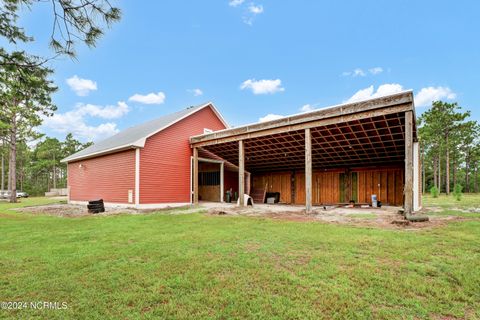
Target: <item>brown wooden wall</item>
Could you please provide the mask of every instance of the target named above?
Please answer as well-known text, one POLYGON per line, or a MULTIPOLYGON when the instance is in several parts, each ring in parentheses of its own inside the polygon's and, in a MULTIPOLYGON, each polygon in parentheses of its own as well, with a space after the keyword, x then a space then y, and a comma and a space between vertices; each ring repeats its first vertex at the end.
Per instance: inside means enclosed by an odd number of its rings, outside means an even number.
MULTIPOLYGON (((216 185, 199 185, 198 192, 200 200, 204 201, 208 201, 219 202, 220 200, 220 184, 216 185)), ((221 165, 217 163, 199 162, 199 173, 204 172, 217 172, 220 174, 221 165)))
POLYGON ((291 172, 282 172, 280 173, 272 173, 262 174, 258 175, 252 174, 253 182, 253 189, 259 189, 263 190, 267 185, 267 192, 280 192, 280 202, 285 203, 292 203, 291 193, 292 189, 291 184, 291 172))
MULTIPOLYGON (((385 205, 394 205, 399 206, 403 205, 403 168, 397 168, 371 169, 353 169, 349 171, 342 170, 314 171, 312 178, 312 202, 317 205, 322 204, 327 204, 348 203, 349 199, 354 199, 358 203, 371 203, 371 194, 377 194, 377 199, 385 205), (348 175, 349 179, 344 178, 348 175)), ((283 172, 279 173, 252 174, 253 180, 253 189, 267 187, 267 192, 280 192, 280 202, 284 203, 305 204, 305 177, 304 172, 298 172, 294 174, 291 172, 283 172)))
POLYGON ((358 171, 358 186, 359 194, 358 192, 359 202, 371 203, 371 194, 376 194, 378 200, 382 202, 385 205, 403 205, 404 170, 400 168, 393 168, 391 169, 358 171))
MULTIPOLYGON (((319 172, 314 170, 312 178, 312 200, 313 204, 332 204, 340 202, 340 172, 335 171, 319 172)), ((303 172, 295 174, 295 204, 305 204, 305 176, 303 172)))

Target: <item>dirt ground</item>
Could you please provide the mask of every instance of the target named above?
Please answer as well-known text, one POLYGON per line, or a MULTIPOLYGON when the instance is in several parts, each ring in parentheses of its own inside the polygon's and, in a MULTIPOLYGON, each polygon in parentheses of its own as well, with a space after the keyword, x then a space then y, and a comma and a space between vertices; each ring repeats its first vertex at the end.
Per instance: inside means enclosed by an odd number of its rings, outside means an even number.
MULTIPOLYGON (((208 215, 260 217, 292 221, 315 222, 342 224, 367 227, 375 227, 391 229, 395 229, 412 230, 435 227, 444 225, 450 221, 461 220, 464 218, 453 216, 429 216, 429 222, 421 222, 409 223, 405 225, 392 223, 395 221, 400 222, 405 219, 399 212, 400 207, 364 208, 351 208, 330 206, 322 207, 314 207, 313 212, 307 215, 303 206, 258 204, 254 206, 239 207, 233 204, 207 203, 200 203, 200 207, 206 210, 208 215)), ((146 214, 156 212, 165 212, 179 214, 185 214, 198 212, 198 208, 192 207, 173 208, 142 210, 119 208, 106 208, 106 212, 97 214, 88 213, 86 206, 66 204, 55 204, 49 205, 19 208, 15 210, 33 214, 43 214, 64 217, 100 216, 122 214, 146 214)), ((428 210, 423 212, 428 214, 428 210)))
MULTIPOLYGON (((229 216, 236 215, 242 215, 256 217, 264 217, 283 220, 312 222, 316 221, 326 223, 344 224, 367 227, 375 227, 391 229, 414 230, 426 228, 431 228, 444 225, 450 221, 461 220, 464 218, 453 216, 429 216, 429 221, 425 222, 413 222, 402 224, 405 219, 399 212, 400 208, 396 207, 368 208, 353 208, 329 206, 323 207, 314 207, 313 213, 307 214, 302 206, 280 205, 270 205, 262 204, 243 208, 235 206, 213 206, 207 205, 208 209, 208 214, 229 216)), ((429 214, 426 210, 421 214, 429 214)))
POLYGON ((199 209, 186 207, 178 208, 172 208, 168 207, 163 209, 150 210, 141 210, 121 208, 106 207, 104 213, 93 214, 88 212, 86 205, 58 204, 53 204, 51 205, 47 205, 17 208, 16 211, 34 214, 43 214, 62 217, 71 217, 94 216, 101 216, 123 214, 146 214, 154 212, 167 211, 175 211, 175 213, 180 214, 197 212, 199 209))

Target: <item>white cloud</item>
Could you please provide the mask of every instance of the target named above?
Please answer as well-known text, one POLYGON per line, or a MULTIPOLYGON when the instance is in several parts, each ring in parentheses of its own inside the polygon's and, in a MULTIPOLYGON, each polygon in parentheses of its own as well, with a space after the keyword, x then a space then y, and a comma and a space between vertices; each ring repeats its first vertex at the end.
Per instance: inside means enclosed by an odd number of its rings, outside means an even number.
POLYGON ((129 109, 128 105, 124 101, 119 101, 116 106, 108 105, 104 107, 96 105, 90 104, 77 104, 75 112, 82 116, 101 117, 99 118, 110 119, 119 118, 128 113, 129 109))
POLYGON ((229 3, 230 6, 235 7, 239 6, 240 5, 245 1, 243 0, 230 0, 229 3))
POLYGON ((392 83, 394 84, 384 84, 379 86, 375 92, 373 84, 365 89, 358 90, 352 97, 343 102, 353 102, 360 101, 383 96, 396 93, 403 91, 403 87, 399 84, 392 83))
POLYGON ((256 5, 252 3, 248 8, 249 12, 250 12, 255 15, 263 13, 264 10, 262 5, 256 5))
POLYGON ((195 96, 199 96, 203 95, 203 91, 201 89, 197 88, 193 89, 187 91, 191 93, 195 96))
POLYGON ((375 75, 379 74, 383 72, 383 68, 379 67, 373 67, 375 68, 370 68, 369 71, 371 74, 375 75))
POLYGON ((255 95, 264 94, 272 94, 285 91, 285 90, 281 85, 281 79, 270 80, 264 79, 262 80, 248 79, 241 84, 240 89, 244 90, 245 89, 251 89, 255 95))
POLYGON ((112 122, 102 123, 96 126, 88 125, 85 117, 93 117, 107 119, 112 119, 121 117, 129 112, 129 107, 124 101, 119 101, 116 106, 108 105, 104 107, 91 104, 77 104, 73 110, 63 113, 56 113, 51 117, 44 117, 42 126, 63 134, 71 133, 83 140, 94 141, 103 139, 113 135, 119 132, 116 124, 112 122))
POLYGON ((275 120, 279 119, 284 117, 285 116, 274 114, 267 114, 266 116, 262 117, 259 118, 259 122, 263 122, 275 120))
POLYGON ((357 68, 352 71, 347 71, 342 73, 342 76, 350 76, 354 77, 363 76, 361 77, 366 76, 366 74, 362 69, 358 68, 357 68))
POLYGON ((307 104, 303 105, 300 109, 301 112, 306 112, 313 111, 315 109, 314 106, 313 106, 310 104, 307 104))
POLYGON ((129 98, 129 101, 132 101, 144 104, 163 104, 165 100, 166 96, 163 92, 159 92, 157 93, 151 93, 144 95, 139 94, 135 94, 129 98))
MULTIPOLYGON (((255 19, 257 15, 261 14, 265 11, 263 5, 258 5, 252 2, 251 2, 246 9, 245 13, 242 17, 242 21, 246 24, 252 26, 255 19)), ((232 6, 236 7, 240 5, 245 1, 242 0, 232 0, 228 3, 232 6)))
POLYGON ((93 81, 88 79, 84 79, 80 78, 76 75, 72 77, 67 79, 66 81, 67 83, 74 92, 79 96, 86 96, 91 92, 89 91, 93 91, 97 90, 97 83, 93 81))
MULTIPOLYGON (((351 71, 346 71, 342 73, 342 76, 361 77, 365 77, 367 74, 367 72, 360 68, 357 68, 351 71)), ((368 69, 368 73, 375 75, 382 73, 384 71, 383 68, 379 67, 375 67, 368 69)))
POLYGON ((415 96, 415 105, 418 107, 430 106, 432 102, 444 99, 455 99, 456 95, 451 89, 447 87, 443 87, 439 86, 440 87, 430 87, 422 88, 415 96))

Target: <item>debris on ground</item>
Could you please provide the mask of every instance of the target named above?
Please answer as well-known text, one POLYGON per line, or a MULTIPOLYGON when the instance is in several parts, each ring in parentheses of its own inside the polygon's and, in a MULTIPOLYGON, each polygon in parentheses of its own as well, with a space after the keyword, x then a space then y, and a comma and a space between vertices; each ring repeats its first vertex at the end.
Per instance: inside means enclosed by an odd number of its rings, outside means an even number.
MULTIPOLYGON (((146 214, 153 213, 184 214, 197 213, 202 210, 208 215, 231 216, 243 216, 285 220, 289 221, 318 222, 352 225, 356 226, 412 230, 441 226, 451 221, 465 220, 465 218, 454 216, 436 215, 426 216, 430 209, 418 214, 412 215, 413 219, 405 219, 402 208, 385 206, 381 208, 362 207, 348 208, 341 206, 315 206, 312 212, 307 214, 303 206, 279 204, 259 204, 252 206, 239 207, 234 204, 203 203, 199 206, 171 207, 160 209, 149 209, 143 210, 107 207, 104 213, 94 214, 98 216, 124 214, 146 214), (417 222, 420 218, 425 220, 425 216, 429 222, 417 222)), ((17 208, 16 211, 34 214, 44 214, 63 217, 75 217, 90 216, 94 215, 88 212, 87 205, 57 204, 17 208)))
POLYGON ((390 223, 402 226, 408 226, 410 223, 410 221, 408 220, 394 220, 390 223))
POLYGON ((86 205, 60 204, 53 204, 47 205, 25 207, 13 209, 19 212, 23 212, 33 214, 43 214, 62 217, 70 217, 95 216, 102 216, 122 214, 143 214, 163 212, 167 212, 173 214, 182 214, 195 213, 199 212, 199 208, 189 206, 181 207, 167 207, 159 209, 139 209, 115 207, 105 207, 105 212, 97 213, 89 213, 86 205))
POLYGON ((407 214, 405 218, 407 220, 411 222, 425 222, 429 221, 429 217, 425 215, 419 214, 407 214))
POLYGON ((382 208, 362 207, 349 208, 342 206, 320 206, 314 207, 311 213, 307 214, 303 206, 279 204, 257 204, 253 206, 245 207, 240 207, 233 205, 206 202, 200 205, 208 209, 207 214, 212 215, 235 216, 263 217, 271 219, 275 219, 293 221, 314 221, 339 224, 346 224, 360 226, 412 230, 436 227, 444 225, 450 221, 462 220, 462 217, 454 216, 430 216, 418 213, 414 215, 411 221, 405 219, 403 209, 399 207, 383 206, 382 208), (420 220, 424 221, 428 218, 428 222, 419 222, 420 220))

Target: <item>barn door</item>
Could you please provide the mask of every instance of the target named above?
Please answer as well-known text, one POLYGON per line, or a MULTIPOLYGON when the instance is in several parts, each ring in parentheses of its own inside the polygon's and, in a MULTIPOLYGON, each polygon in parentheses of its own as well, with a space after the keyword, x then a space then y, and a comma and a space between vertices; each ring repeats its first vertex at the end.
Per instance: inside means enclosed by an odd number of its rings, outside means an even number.
POLYGON ((350 172, 348 173, 339 173, 339 183, 340 203, 346 203, 352 200, 356 203, 358 202, 358 172, 350 172))

